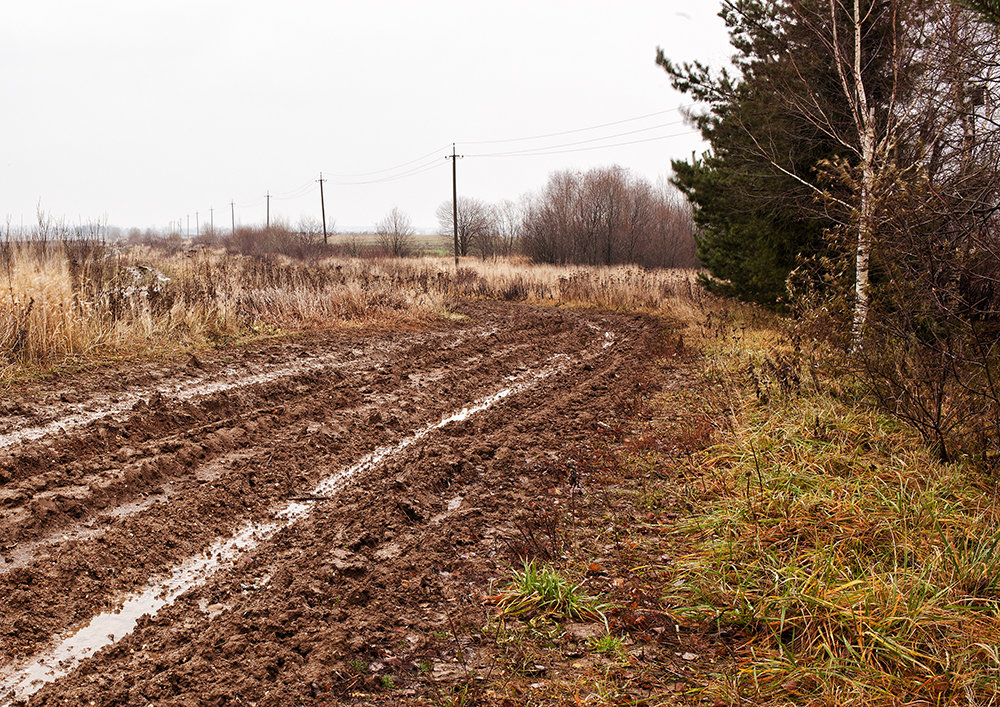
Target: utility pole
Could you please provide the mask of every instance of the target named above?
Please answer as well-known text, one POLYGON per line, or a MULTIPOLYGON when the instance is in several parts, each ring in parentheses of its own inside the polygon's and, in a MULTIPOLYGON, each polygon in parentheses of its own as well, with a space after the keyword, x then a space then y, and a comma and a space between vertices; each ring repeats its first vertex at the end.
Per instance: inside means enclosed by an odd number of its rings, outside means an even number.
POLYGON ((318 181, 320 186, 321 202, 322 226, 323 229, 324 245, 328 245, 328 240, 325 216, 325 204, 323 186, 325 180, 322 178, 322 172, 320 172, 320 177, 318 181))
POLYGON ((186 237, 190 237, 190 214, 186 214, 186 231, 185 233, 186 237))
POLYGON ((270 224, 269 211, 270 197, 269 190, 266 194, 266 204, 267 202, 266 211, 266 226, 269 230, 270 224))
POLYGON ((444 159, 451 159, 452 163, 453 189, 453 222, 454 244, 454 249, 456 269, 459 267, 459 243, 457 217, 457 179, 456 166, 457 160, 463 156, 456 155, 455 148, 455 143, 453 143, 452 155, 444 159))
POLYGON ((196 236, 200 236, 200 230, 199 213, 200 212, 196 211, 196 236))
POLYGON ((214 236, 214 208, 210 208, 210 234, 214 236))
POLYGON ((232 230, 232 234, 235 234, 235 206, 234 201, 230 201, 231 208, 232 230))

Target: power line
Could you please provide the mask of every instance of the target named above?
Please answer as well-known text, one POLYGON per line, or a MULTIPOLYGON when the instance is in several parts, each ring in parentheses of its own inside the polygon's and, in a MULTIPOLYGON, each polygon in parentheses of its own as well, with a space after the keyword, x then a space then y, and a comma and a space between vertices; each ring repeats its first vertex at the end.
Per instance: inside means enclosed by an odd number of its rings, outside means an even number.
POLYGON ((331 183, 344 186, 351 186, 384 183, 398 180, 431 171, 441 166, 440 161, 440 156, 432 162, 424 165, 415 167, 409 171, 379 179, 360 181, 350 181, 344 182, 329 180, 331 183))
POLYGON ((273 194, 272 197, 277 198, 282 198, 299 192, 303 192, 308 190, 313 185, 313 180, 310 180, 291 190, 284 192, 273 194))
POLYGON ((688 104, 665 110, 587 127, 574 129, 518 138, 484 140, 472 141, 461 141, 465 144, 496 144, 534 140, 583 132, 641 120, 652 117, 678 111, 695 104, 688 104))
POLYGON ((271 194, 272 198, 283 201, 297 199, 302 197, 312 192, 314 187, 312 182, 297 189, 282 193, 281 195, 271 194))
POLYGON ((368 172, 355 173, 351 174, 337 174, 331 175, 336 178, 349 179, 357 177, 365 177, 386 172, 390 172, 400 168, 408 166, 414 163, 422 161, 432 156, 437 157, 441 151, 447 149, 448 144, 435 148, 435 149, 421 156, 394 166, 368 172))
POLYGON ((564 154, 597 150, 609 148, 639 144, 680 137, 693 134, 699 132, 696 130, 690 130, 681 133, 616 143, 564 150, 539 151, 535 152, 518 152, 473 154, 468 156, 475 157, 526 157, 548 155, 564 154))
MULTIPOLYGON (((494 153, 483 153, 470 156, 528 155, 543 150, 550 150, 592 143, 641 133, 682 124, 685 121, 681 120, 623 132, 609 135, 566 143, 494 153)), ((693 131, 689 130, 685 134, 693 131)))

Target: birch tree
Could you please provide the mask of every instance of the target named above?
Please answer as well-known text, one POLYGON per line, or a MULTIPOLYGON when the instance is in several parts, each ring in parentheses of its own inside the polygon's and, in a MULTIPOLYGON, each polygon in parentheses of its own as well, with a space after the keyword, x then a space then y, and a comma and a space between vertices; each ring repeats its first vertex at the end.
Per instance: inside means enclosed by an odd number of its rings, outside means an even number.
MULTIPOLYGON (((860 348, 870 305, 871 244, 877 233, 879 198, 899 170, 894 160, 900 129, 908 116, 915 76, 922 68, 912 60, 916 47, 910 27, 922 25, 932 4, 927 0, 725 0, 722 14, 730 26, 734 45, 742 54, 734 60, 741 77, 722 72, 716 78, 702 65, 675 66, 660 56, 676 86, 709 103, 718 125, 723 120, 741 127, 744 147, 765 162, 770 171, 797 185, 802 192, 822 210, 828 233, 834 226, 851 232, 853 244, 853 300, 850 333, 851 349, 860 348), (759 110, 782 114, 773 121, 762 121, 742 107, 753 100, 769 104, 759 110), (823 153, 806 166, 796 153, 809 150, 809 141, 823 153), (748 99, 756 91, 762 95, 748 99)), ((712 125, 711 119, 702 117, 702 124, 712 125)))

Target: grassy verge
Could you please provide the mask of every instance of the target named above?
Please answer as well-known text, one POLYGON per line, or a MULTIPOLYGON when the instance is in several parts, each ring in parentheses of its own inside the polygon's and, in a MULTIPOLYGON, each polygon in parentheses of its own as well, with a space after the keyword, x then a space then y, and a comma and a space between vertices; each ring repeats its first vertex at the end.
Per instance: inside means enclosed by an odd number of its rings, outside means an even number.
POLYGON ((670 531, 689 548, 675 565, 676 588, 664 598, 672 612, 724 636, 735 657, 731 671, 713 676, 702 685, 706 693, 728 704, 748 700, 758 704, 995 704, 1000 694, 1000 515, 993 472, 967 463, 941 464, 913 432, 878 414, 848 382, 811 375, 805 358, 777 328, 750 325, 709 340, 706 383, 713 386, 733 425, 696 460, 706 496, 697 513, 674 524, 670 531))

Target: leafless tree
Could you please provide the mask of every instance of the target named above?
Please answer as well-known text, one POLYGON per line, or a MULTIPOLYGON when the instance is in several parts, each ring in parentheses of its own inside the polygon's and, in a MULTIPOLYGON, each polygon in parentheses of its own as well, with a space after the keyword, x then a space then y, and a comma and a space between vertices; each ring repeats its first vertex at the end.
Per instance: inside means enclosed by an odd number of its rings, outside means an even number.
POLYGON ((413 242, 413 229, 409 217, 397 207, 393 207, 387 215, 380 220, 376 226, 376 233, 378 242, 385 252, 395 257, 403 257, 409 255, 412 250, 413 242))
POLYGON ((881 199, 878 239, 873 243, 873 260, 879 266, 881 278, 867 335, 874 344, 859 357, 872 391, 889 410, 918 429, 946 460, 954 455, 955 446, 980 451, 1000 445, 1000 161, 1000 44, 996 28, 978 21, 977 16, 953 5, 939 8, 921 29, 917 59, 925 68, 915 89, 919 98, 905 123, 895 188, 881 199))
POLYGON ((303 215, 299 220, 296 229, 297 232, 303 236, 314 237, 321 235, 323 231, 322 224, 319 219, 311 216, 303 215))
MULTIPOLYGON (((491 224, 491 218, 490 207, 485 203, 477 199, 469 197, 459 197, 457 215, 459 255, 464 256, 470 255, 478 242, 489 241, 492 237, 490 232, 491 224)), ((436 213, 442 233, 453 237, 454 229, 452 201, 443 202, 437 209, 436 213)))
POLYGON ((505 200, 492 206, 492 228, 494 233, 495 255, 502 256, 508 256, 515 252, 520 241, 523 229, 524 204, 505 200))
POLYGON ((581 172, 561 172, 553 174, 543 191, 527 201, 523 211, 521 241, 523 251, 537 261, 559 263, 615 264, 628 262, 651 266, 688 267, 695 265, 693 230, 690 207, 671 185, 659 191, 648 182, 618 166, 581 172))

